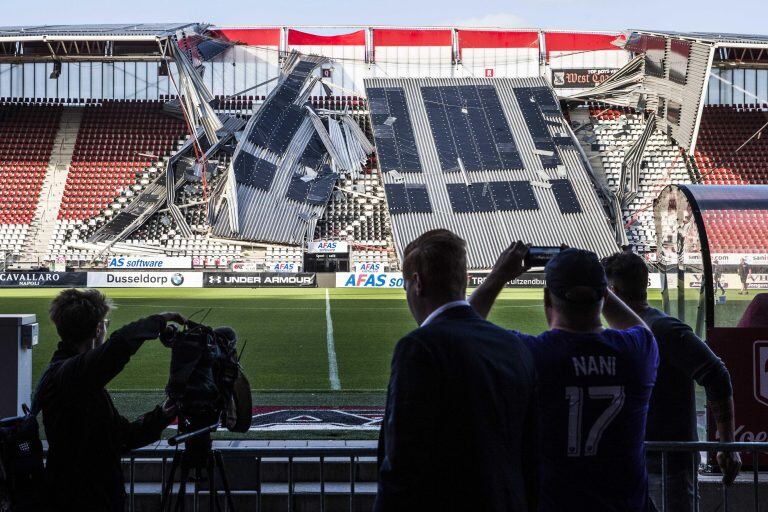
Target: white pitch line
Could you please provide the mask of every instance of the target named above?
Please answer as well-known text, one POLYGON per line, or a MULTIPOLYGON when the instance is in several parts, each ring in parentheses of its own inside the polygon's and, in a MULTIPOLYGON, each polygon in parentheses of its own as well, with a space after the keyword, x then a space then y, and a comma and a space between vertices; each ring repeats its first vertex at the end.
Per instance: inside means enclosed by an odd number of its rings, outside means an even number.
POLYGON ((333 334, 333 329, 329 291, 328 289, 325 290, 326 306, 327 341, 327 347, 329 371, 329 377, 330 385, 332 390, 341 390, 341 386, 338 371, 338 367, 333 334))

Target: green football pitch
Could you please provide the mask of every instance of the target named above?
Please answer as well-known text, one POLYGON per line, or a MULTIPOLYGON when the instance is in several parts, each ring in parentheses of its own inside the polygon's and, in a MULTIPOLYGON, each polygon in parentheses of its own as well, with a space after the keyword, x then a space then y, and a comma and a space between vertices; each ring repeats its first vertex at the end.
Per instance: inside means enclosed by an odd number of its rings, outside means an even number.
MULTIPOLYGON (((245 351, 241 361, 252 386, 254 406, 383 406, 391 356, 397 340, 415 326, 401 290, 340 289, 107 289, 107 293, 117 307, 110 313, 110 330, 138 318, 160 311, 177 311, 198 319, 210 309, 205 323, 212 325, 229 325, 235 328, 245 351), (332 389, 332 362, 334 354, 340 391, 332 389)), ((137 353, 122 373, 108 385, 120 412, 130 418, 136 417, 161 401, 168 373, 170 352, 157 341, 148 341, 137 353)), ((0 289, 0 313, 35 313, 40 323, 40 342, 33 352, 34 382, 47 364, 58 340, 47 316, 49 302, 59 291, 54 289, 0 289)), ((503 326, 531 333, 539 333, 546 328, 541 289, 516 289, 503 291, 492 313, 491 320, 503 326)), ((291 432, 259 432, 258 439, 375 438, 376 432, 297 431, 291 432)), ((753 294, 744 297, 729 291, 727 304, 717 306, 716 311, 726 319, 726 325, 735 325, 753 294)), ((695 318, 696 293, 689 292, 686 308, 689 318, 695 318)), ((659 292, 651 292, 651 304, 660 306, 659 292)), ((699 409, 703 408, 703 394, 699 393, 699 409)), ((216 436, 226 438, 234 434, 220 433, 216 436)))
MULTIPOLYGON (((333 371, 328 359, 336 361, 338 380, 341 391, 383 391, 387 385, 391 355, 396 341, 415 326, 401 290, 336 289, 111 289, 105 291, 117 306, 110 314, 110 329, 114 329, 134 319, 160 311, 178 311, 198 319, 210 308, 206 321, 210 325, 229 325, 238 332, 241 347, 246 344, 242 363, 254 391, 299 392, 332 390, 333 371)), ((57 336, 47 317, 48 304, 58 291, 54 289, 0 290, 0 313, 35 313, 40 323, 40 343, 33 351, 34 379, 41 373, 56 346, 57 336)), ((161 390, 167 381, 170 351, 156 341, 149 341, 143 346, 120 375, 109 384, 112 390, 130 391, 161 390)), ((503 326, 537 334, 546 328, 542 304, 542 291, 533 288, 503 291, 490 319, 503 326)), ((745 298, 730 292, 728 304, 718 306, 718 311, 736 319, 746 306, 745 298)), ((658 291, 650 297, 655 305, 660 305, 658 291)), ((687 308, 692 311, 696 303, 690 301, 687 308)))

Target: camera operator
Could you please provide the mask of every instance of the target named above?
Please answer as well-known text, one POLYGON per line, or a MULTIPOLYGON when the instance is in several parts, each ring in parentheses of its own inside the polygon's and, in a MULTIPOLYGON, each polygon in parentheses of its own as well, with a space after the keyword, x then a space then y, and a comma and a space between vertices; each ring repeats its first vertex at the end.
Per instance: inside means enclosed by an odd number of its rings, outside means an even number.
POLYGON ((101 511, 123 511, 125 492, 120 459, 125 452, 148 444, 159 439, 163 430, 175 417, 175 409, 166 402, 132 422, 119 414, 105 386, 121 372, 130 359, 145 341, 157 338, 168 322, 185 323, 185 319, 178 313, 165 313, 153 315, 128 324, 116 331, 105 341, 111 303, 100 291, 70 289, 60 293, 51 303, 50 314, 61 340, 39 384, 35 397, 43 413, 43 421, 49 446, 47 465, 51 504, 54 510, 101 511))

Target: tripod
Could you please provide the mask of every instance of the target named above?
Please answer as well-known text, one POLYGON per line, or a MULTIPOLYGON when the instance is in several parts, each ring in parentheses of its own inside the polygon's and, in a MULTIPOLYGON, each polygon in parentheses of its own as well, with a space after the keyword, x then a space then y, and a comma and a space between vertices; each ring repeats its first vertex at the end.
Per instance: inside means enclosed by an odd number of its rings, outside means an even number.
POLYGON ((234 505, 227 477, 221 452, 212 449, 212 444, 210 433, 217 429, 218 423, 200 429, 175 436, 168 440, 169 445, 174 446, 184 444, 185 448, 176 452, 173 457, 169 474, 167 479, 163 484, 161 506, 162 512, 184 512, 187 486, 190 474, 190 470, 194 470, 195 489, 194 496, 197 500, 198 485, 201 481, 204 472, 209 485, 209 503, 208 508, 210 512, 221 512, 225 511, 234 512, 234 505), (217 471, 222 484, 224 495, 225 507, 222 506, 216 484, 216 475, 217 471), (179 471, 179 487, 175 503, 172 498, 172 494, 176 471, 179 471))

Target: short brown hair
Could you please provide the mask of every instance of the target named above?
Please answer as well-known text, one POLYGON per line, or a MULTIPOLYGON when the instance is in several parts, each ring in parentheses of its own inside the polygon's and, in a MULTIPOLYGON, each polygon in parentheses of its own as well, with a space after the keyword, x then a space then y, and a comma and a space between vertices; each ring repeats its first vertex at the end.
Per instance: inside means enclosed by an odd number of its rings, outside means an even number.
POLYGON ((61 292, 51 303, 49 312, 51 321, 53 322, 62 341, 73 343, 80 343, 93 337, 99 325, 106 317, 111 308, 111 303, 104 294, 94 289, 79 290, 75 289, 68 289, 61 292))
POLYGON ((414 274, 418 274, 425 288, 427 295, 441 299, 451 299, 465 296, 467 283, 467 258, 465 241, 451 231, 444 229, 437 229, 426 232, 408 244, 404 251, 403 268, 403 274, 406 279, 410 279, 414 274))
POLYGON ((625 251, 607 257, 602 260, 603 265, 605 269, 607 279, 614 289, 619 297, 625 300, 645 300, 647 296, 648 279, 649 275, 648 267, 644 259, 636 253, 625 251))

